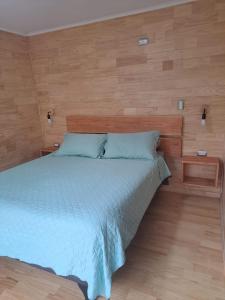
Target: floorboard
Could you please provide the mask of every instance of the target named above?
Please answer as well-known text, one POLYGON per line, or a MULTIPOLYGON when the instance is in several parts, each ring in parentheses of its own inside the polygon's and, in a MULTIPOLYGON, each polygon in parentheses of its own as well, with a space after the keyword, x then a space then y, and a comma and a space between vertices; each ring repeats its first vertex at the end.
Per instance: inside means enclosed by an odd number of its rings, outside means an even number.
MULTIPOLYGON (((127 264, 117 272, 113 278, 112 300, 221 300, 225 300, 225 280, 223 272, 221 237, 219 213, 219 201, 216 199, 165 192, 161 192, 156 195, 141 224, 137 234, 127 252, 127 264)), ((83 297, 77 285, 72 282, 22 263, 10 259, 0 258, 0 300, 82 300, 83 297)))

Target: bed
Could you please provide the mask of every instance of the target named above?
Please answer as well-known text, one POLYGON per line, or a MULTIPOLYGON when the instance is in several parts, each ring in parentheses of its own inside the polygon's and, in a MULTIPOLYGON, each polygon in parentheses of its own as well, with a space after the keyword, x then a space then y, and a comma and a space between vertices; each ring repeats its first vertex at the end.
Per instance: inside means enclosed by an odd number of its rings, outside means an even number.
MULTIPOLYGON (((61 157, 51 154, 0 173, 0 256, 6 256, 48 269, 53 270, 57 275, 76 278, 79 283, 87 283, 87 299, 95 300, 97 296, 103 296, 107 299, 110 299, 112 275, 116 270, 125 264, 125 251, 135 234, 143 216, 157 189, 170 173, 163 157, 159 154, 154 160, 132 159, 91 159, 93 158, 67 156, 61 157)), ((87 124, 84 117, 73 117, 67 119, 68 132, 85 132, 93 130, 96 132, 113 131, 112 124, 120 124, 114 119, 99 123, 100 118, 93 118, 87 129, 81 124, 87 124), (98 126, 105 126, 99 129, 98 126)), ((171 129, 172 134, 165 134, 162 138, 169 138, 170 142, 161 143, 168 154, 171 151, 177 155, 180 144, 171 129)), ((141 126, 139 125, 140 130, 147 130, 141 126)), ((152 125, 148 124, 148 129, 152 129, 152 125)), ((123 120, 122 128, 127 122, 123 120)))

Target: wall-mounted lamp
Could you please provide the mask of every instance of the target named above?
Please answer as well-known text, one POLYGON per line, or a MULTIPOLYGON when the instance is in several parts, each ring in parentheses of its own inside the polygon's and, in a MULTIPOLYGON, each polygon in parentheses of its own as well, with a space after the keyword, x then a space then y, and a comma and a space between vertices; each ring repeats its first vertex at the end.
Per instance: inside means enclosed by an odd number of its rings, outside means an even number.
POLYGON ((150 41, 148 37, 140 37, 138 40, 138 46, 143 46, 148 45, 150 41))
POLYGON ((179 99, 177 102, 177 109, 180 110, 184 110, 184 99, 179 99))
POLYGON ((51 110, 47 112, 47 120, 49 125, 52 125, 53 122, 54 110, 51 110))
POLYGON ((201 116, 201 125, 204 126, 206 125, 206 121, 207 113, 206 108, 204 108, 201 116))

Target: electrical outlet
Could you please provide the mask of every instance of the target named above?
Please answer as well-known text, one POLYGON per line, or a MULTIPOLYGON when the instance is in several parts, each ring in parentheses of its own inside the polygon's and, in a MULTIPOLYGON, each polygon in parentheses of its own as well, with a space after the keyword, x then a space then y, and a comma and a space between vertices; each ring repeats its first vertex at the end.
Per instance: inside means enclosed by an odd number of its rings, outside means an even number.
POLYGON ((206 150, 198 150, 197 152, 197 156, 207 156, 208 154, 206 150))

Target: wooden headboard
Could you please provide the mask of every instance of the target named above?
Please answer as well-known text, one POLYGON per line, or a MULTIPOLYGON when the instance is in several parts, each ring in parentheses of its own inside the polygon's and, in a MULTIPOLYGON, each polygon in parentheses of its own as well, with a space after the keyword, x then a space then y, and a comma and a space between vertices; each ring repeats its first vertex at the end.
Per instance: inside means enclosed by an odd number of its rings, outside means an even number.
POLYGON ((67 127, 67 132, 86 133, 111 133, 116 132, 120 133, 131 132, 137 132, 153 130, 157 130, 161 132, 160 141, 160 151, 163 151, 166 157, 172 157, 177 158, 181 157, 182 153, 182 130, 183 120, 182 116, 174 115, 169 115, 161 116, 157 115, 145 116, 89 116, 73 115, 66 117, 67 127))

